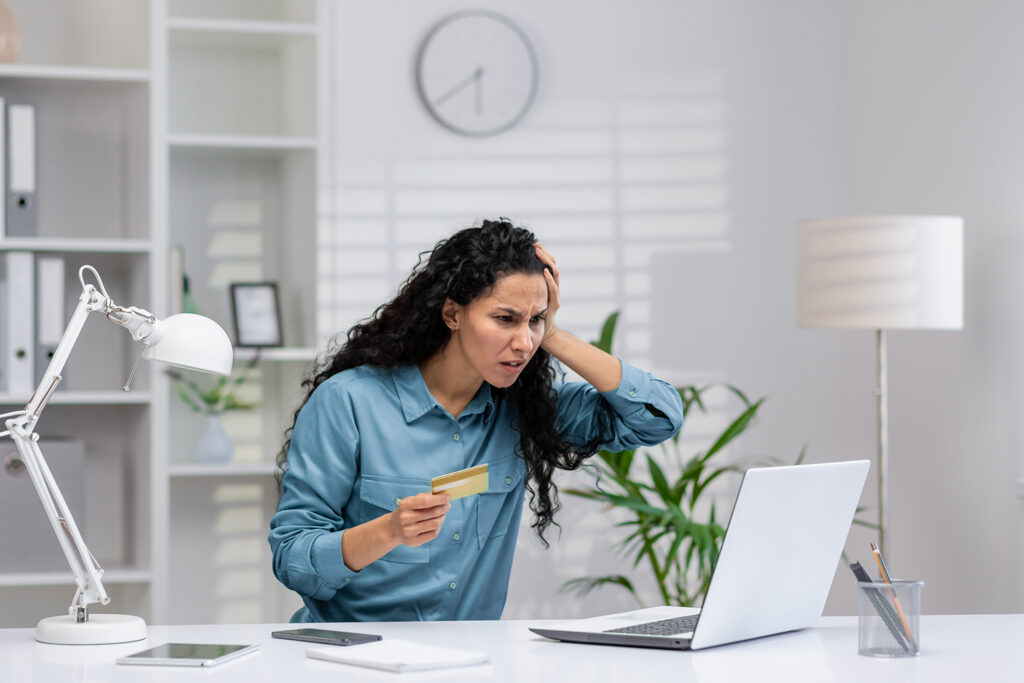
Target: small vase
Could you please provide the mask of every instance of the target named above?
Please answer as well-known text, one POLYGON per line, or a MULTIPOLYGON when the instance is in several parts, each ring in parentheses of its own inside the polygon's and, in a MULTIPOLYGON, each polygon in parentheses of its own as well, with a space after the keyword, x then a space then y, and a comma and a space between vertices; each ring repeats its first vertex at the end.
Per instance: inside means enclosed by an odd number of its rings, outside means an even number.
POLYGON ((197 441, 195 448, 195 458, 197 462, 208 464, 220 464, 230 462, 233 456, 234 446, 223 427, 220 416, 212 415, 208 417, 206 429, 197 441))
POLYGON ((0 0, 0 63, 11 63, 15 62, 22 46, 22 34, 13 13, 6 4, 5 0, 0 0))

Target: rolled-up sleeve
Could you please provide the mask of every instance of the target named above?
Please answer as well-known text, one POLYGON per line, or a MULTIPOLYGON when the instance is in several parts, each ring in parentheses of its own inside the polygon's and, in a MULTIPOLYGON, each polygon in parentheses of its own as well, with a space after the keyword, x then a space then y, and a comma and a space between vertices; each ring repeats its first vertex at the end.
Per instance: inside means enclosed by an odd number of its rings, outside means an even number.
POLYGON ((326 382, 316 389, 298 416, 288 452, 288 469, 283 478, 279 506, 270 523, 269 541, 273 555, 274 573, 285 586, 301 594, 319 600, 328 600, 356 574, 345 566, 342 555, 342 543, 344 520, 342 512, 351 494, 358 467, 359 436, 348 395, 343 386, 326 382))
POLYGON ((622 378, 618 387, 612 391, 599 392, 588 383, 566 383, 557 388, 558 396, 557 402, 559 430, 567 441, 582 445, 598 438, 602 449, 620 451, 658 444, 668 439, 678 432, 683 422, 683 406, 678 391, 669 384, 623 361, 622 366, 622 378))

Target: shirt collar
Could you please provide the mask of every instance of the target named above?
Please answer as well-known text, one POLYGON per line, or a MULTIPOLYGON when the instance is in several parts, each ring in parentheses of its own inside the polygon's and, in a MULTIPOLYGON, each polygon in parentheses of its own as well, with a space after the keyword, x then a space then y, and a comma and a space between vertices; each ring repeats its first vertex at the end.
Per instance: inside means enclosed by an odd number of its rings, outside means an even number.
MULTIPOLYGON (((394 370, 392 375, 407 423, 411 423, 424 415, 436 406, 440 411, 444 410, 429 391, 417 365, 400 366, 394 370)), ((474 397, 458 417, 480 413, 484 414, 485 421, 493 414, 493 399, 491 387, 488 383, 484 382, 474 397)))

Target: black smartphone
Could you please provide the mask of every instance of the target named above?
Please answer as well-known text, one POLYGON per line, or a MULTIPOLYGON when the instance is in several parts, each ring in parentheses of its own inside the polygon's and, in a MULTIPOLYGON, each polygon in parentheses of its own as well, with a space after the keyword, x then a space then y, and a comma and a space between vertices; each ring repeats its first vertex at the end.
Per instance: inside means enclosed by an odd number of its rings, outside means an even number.
POLYGON ((276 638, 296 640, 343 646, 355 645, 382 640, 380 635, 336 631, 324 629, 308 628, 274 631, 271 635, 276 638))

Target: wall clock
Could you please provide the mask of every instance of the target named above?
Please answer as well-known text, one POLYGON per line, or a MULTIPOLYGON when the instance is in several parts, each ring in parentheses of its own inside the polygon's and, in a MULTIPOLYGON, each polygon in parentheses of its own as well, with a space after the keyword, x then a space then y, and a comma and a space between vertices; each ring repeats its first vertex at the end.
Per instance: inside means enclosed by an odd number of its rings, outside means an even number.
POLYGON ((538 70, 536 55, 525 33, 507 17, 487 10, 469 10, 448 15, 431 29, 420 46, 416 67, 416 80, 420 96, 429 113, 442 125, 457 133, 470 136, 491 136, 507 130, 521 121, 533 102, 537 90, 538 70))

